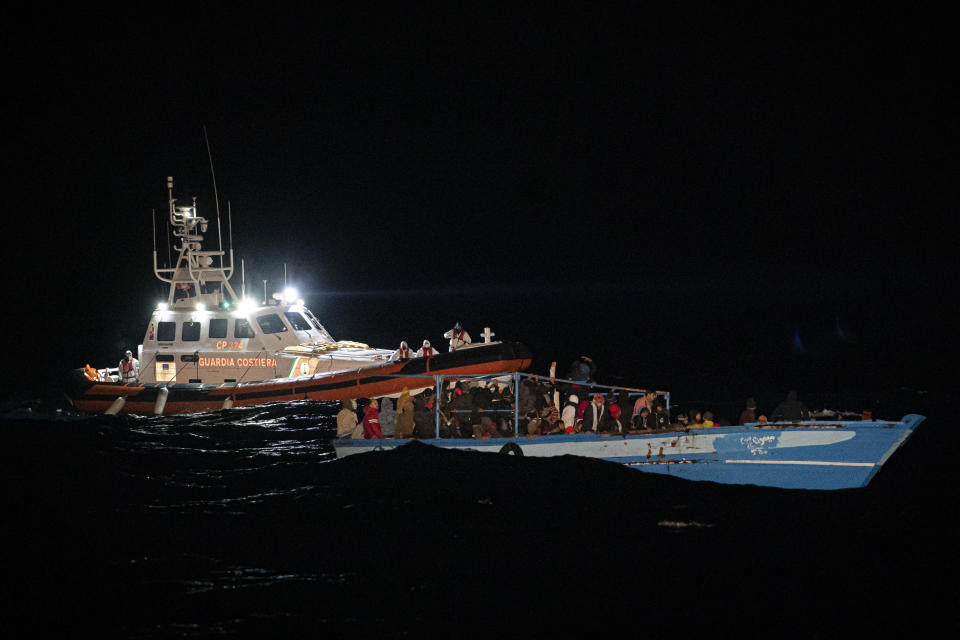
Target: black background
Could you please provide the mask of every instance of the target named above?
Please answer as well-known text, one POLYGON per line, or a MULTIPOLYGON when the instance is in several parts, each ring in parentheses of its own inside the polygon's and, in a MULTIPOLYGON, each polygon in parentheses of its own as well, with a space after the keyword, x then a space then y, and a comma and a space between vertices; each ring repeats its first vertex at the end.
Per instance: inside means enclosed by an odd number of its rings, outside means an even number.
POLYGON ((411 447, 393 455, 322 464, 333 417, 325 406, 279 406, 142 422, 129 418, 77 421, 7 420, 4 463, 9 500, 12 625, 140 629, 143 636, 240 628, 297 633, 338 624, 380 635, 419 633, 431 622, 462 631, 499 628, 520 617, 582 637, 627 620, 632 629, 799 629, 822 635, 833 619, 886 633, 941 614, 956 598, 940 579, 951 544, 955 396, 949 394, 956 351, 953 218, 957 109, 953 22, 930 10, 677 7, 673 10, 555 2, 540 9, 506 5, 334 10, 151 7, 133 12, 53 9, 5 16, 3 93, 3 401, 59 397, 68 368, 111 364, 140 342, 151 308, 165 294, 151 272, 151 209, 166 210, 166 176, 172 175, 181 203, 196 195, 202 215, 216 215, 203 127, 209 134, 222 213, 230 201, 236 257, 245 259, 248 290, 280 289, 284 270, 334 336, 385 347, 439 337, 459 318, 476 339, 484 326, 531 346, 539 373, 555 358, 563 372, 580 353, 595 357, 600 381, 671 389, 678 405, 702 403, 732 421, 750 394, 767 410, 792 387, 811 397, 887 398, 885 418, 918 412, 929 418, 865 490, 818 493, 686 483, 571 457, 517 460, 411 447), (240 589, 247 575, 232 568, 264 568, 265 589, 240 589), (285 586, 290 575, 322 578, 285 586), (664 521, 707 525, 672 529, 664 521), (223 588, 191 593, 206 582, 223 588))
POLYGON ((138 13, 54 12, 15 17, 7 42, 4 248, 10 285, 3 319, 8 361, 3 382, 15 397, 50 394, 70 367, 112 364, 141 341, 148 313, 165 292, 151 273, 151 209, 166 212, 166 176, 172 175, 181 203, 196 195, 203 216, 217 215, 203 130, 209 135, 224 227, 229 200, 236 257, 245 261, 248 292, 280 289, 284 270, 334 336, 392 348, 402 339, 442 344, 441 333, 460 319, 476 340, 484 326, 532 347, 540 373, 555 359, 562 371, 581 353, 595 357, 599 382, 669 388, 679 395, 735 398, 790 389, 833 392, 943 386, 953 356, 952 237, 956 75, 949 66, 943 16, 832 9, 805 10, 681 7, 672 12, 561 2, 548 8, 478 7, 328 10, 308 15, 284 9, 256 12, 163 8, 138 13))

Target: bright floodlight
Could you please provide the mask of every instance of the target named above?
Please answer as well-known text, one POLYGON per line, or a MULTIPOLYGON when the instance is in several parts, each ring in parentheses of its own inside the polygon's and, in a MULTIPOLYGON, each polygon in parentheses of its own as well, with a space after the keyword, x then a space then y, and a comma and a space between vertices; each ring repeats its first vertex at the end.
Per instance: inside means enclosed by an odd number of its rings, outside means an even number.
POLYGON ((196 308, 199 311, 204 311, 205 309, 206 308, 204 303, 197 303, 196 308))
POLYGON ((159 302, 157 306, 158 310, 162 311, 166 311, 168 308, 168 304, 165 302, 159 302))
POLYGON ((239 301, 236 308, 236 312, 240 315, 245 315, 254 309, 256 305, 253 301, 247 298, 244 298, 239 301))
POLYGON ((299 296, 297 290, 292 287, 288 287, 283 291, 284 300, 288 303, 292 303, 296 301, 299 296))

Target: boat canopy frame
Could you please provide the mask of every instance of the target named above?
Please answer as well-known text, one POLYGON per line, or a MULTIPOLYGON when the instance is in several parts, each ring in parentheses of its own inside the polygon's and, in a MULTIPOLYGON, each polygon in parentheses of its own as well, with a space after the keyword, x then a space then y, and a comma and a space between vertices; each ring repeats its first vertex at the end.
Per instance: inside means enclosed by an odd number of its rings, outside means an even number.
MULTIPOLYGON (((519 437, 519 404, 518 400, 519 384, 522 378, 545 379, 554 385, 558 383, 579 387, 587 387, 591 389, 604 389, 612 391, 626 391, 630 396, 643 395, 653 393, 665 399, 665 408, 669 412, 671 395, 669 391, 659 390, 646 390, 637 388, 590 383, 523 372, 504 372, 500 373, 465 375, 451 375, 386 374, 382 377, 403 378, 421 378, 434 380, 433 389, 438 399, 434 404, 435 432, 434 436, 439 439, 440 435, 441 412, 439 399, 443 390, 444 381, 457 380, 484 380, 510 378, 513 386, 513 421, 514 437, 519 437)), ((428 387, 424 387, 420 392, 425 391, 428 387)))

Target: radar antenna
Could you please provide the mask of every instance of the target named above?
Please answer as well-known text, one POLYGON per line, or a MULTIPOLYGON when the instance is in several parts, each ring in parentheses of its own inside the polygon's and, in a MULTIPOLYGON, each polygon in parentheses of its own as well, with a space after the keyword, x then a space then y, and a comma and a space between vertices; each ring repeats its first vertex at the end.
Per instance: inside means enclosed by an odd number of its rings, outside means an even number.
POLYGON ((229 268, 223 264, 224 251, 202 251, 203 234, 208 230, 208 220, 197 214, 197 206, 195 196, 191 206, 177 206, 173 193, 173 178, 168 176, 169 222, 173 229, 172 234, 181 240, 180 245, 173 248, 179 253, 175 263, 171 268, 158 268, 156 246, 153 253, 155 275, 162 281, 171 284, 167 303, 173 306, 184 306, 200 303, 217 305, 228 300, 237 301, 237 297, 229 283, 233 270, 232 248, 229 268), (219 258, 218 265, 214 266, 214 258, 219 258))

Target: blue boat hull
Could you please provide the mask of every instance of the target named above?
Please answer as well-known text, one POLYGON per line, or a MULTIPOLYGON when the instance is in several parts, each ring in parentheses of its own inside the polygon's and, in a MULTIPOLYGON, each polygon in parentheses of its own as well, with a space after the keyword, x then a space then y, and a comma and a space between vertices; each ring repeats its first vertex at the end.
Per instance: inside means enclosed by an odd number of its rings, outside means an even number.
MULTIPOLYGON (((471 439, 431 439, 422 441, 440 447, 505 453, 512 452, 530 456, 576 455, 603 459, 646 472, 664 474, 691 480, 735 484, 746 484, 795 489, 831 490, 866 486, 886 461, 909 437, 924 417, 912 414, 899 421, 816 422, 700 428, 671 432, 660 432, 623 436, 583 434, 541 436, 536 438, 495 438, 484 441, 471 439)), ((334 444, 338 457, 404 445, 406 440, 337 440, 334 444)))

